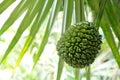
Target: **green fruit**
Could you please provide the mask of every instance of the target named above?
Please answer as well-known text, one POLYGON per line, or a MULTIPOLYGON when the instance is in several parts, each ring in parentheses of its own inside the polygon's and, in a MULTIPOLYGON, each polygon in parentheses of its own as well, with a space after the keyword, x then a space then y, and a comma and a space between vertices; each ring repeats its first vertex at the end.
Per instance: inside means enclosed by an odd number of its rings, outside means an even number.
POLYGON ((100 44, 102 43, 101 38, 101 36, 96 28, 93 23, 87 22, 81 22, 81 23, 74 25, 70 26, 66 31, 61 37, 57 44, 57 48, 58 54, 66 63, 75 68, 84 68, 84 67, 89 65, 93 63, 97 55, 99 50, 100 50, 100 44))

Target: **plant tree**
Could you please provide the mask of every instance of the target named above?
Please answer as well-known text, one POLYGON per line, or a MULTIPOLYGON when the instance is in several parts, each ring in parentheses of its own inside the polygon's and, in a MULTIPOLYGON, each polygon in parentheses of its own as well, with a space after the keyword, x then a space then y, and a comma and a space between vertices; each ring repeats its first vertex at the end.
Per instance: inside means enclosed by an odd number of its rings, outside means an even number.
MULTIPOLYGON (((103 32, 106 40, 110 47, 115 60, 118 65, 119 68, 120 66, 120 61, 119 46, 118 46, 120 39, 120 9, 120 1, 118 0, 30 0, 21 0, 19 3, 12 12, 9 17, 3 25, 0 30, 0 37, 4 34, 19 17, 24 13, 25 13, 25 15, 16 32, 15 35, 12 40, 2 58, 0 62, 0 64, 2 64, 15 46, 21 37, 24 31, 29 27, 30 27, 30 32, 22 49, 18 58, 16 62, 15 68, 19 65, 23 57, 28 50, 31 44, 35 38, 35 36, 38 32, 38 31, 41 27, 42 24, 45 20, 46 19, 48 20, 47 25, 44 27, 45 29, 44 35, 41 43, 39 46, 39 48, 36 56, 35 57, 33 68, 34 68, 38 61, 44 49, 46 44, 48 41, 49 35, 50 33, 58 13, 62 11, 63 13, 62 26, 59 26, 63 28, 62 29, 61 35, 65 33, 68 28, 69 30, 70 25, 76 24, 81 22, 84 21, 90 21, 89 19, 90 15, 88 14, 92 13, 91 21, 94 22, 95 25, 98 30, 101 29, 102 29, 103 32), (115 40, 116 38, 118 41, 117 43, 115 40)), ((1 14, 11 5, 16 1, 14 0, 3 0, 0 4, 0 14, 1 14)), ((60 80, 62 72, 64 65, 64 60, 61 58, 59 58, 57 75, 56 78, 56 80, 60 80)), ((87 80, 90 80, 90 66, 88 66, 84 69, 86 69, 86 76, 87 80)), ((75 80, 79 80, 79 69, 75 69, 75 80)))

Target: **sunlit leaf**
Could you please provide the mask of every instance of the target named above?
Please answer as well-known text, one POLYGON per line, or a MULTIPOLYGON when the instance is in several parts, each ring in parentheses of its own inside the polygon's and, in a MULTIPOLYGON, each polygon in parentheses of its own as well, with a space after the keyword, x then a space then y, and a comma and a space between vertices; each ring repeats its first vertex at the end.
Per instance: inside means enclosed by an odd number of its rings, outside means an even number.
POLYGON ((19 27, 16 33, 9 46, 8 47, 8 48, 5 53, 1 61, 0 60, 0 65, 3 61, 8 55, 13 48, 16 44, 20 38, 22 34, 27 28, 31 23, 33 20, 36 14, 39 10, 39 7, 38 9, 40 2, 40 0, 37 4, 36 6, 36 2, 35 1, 31 2, 31 5, 29 7, 29 9, 24 18, 22 21, 22 22, 19 27))
POLYGON ((39 59, 41 55, 48 40, 49 35, 51 31, 55 18, 56 17, 61 5, 62 1, 60 0, 55 0, 53 4, 52 9, 50 15, 49 20, 47 24, 47 25, 44 36, 40 45, 37 55, 35 56, 35 60, 33 68, 34 68, 34 67, 39 59))
POLYGON ((50 9, 53 2, 53 0, 50 0, 45 3, 44 0, 43 1, 43 3, 42 1, 40 5, 42 6, 40 6, 41 8, 39 11, 39 12, 36 19, 35 20, 31 28, 30 33, 23 48, 18 59, 16 63, 16 68, 18 66, 25 53, 28 49, 32 42, 40 27, 40 26, 46 17, 50 9), (44 5, 45 4, 47 5, 44 5))
POLYGON ((26 0, 28 1, 22 0, 13 11, 9 17, 0 30, 0 35, 1 35, 14 23, 16 19, 20 17, 28 7, 30 3, 30 1, 26 0))
POLYGON ((16 1, 14 0, 5 0, 1 3, 0 4, 0 14, 5 10, 13 3, 16 1))

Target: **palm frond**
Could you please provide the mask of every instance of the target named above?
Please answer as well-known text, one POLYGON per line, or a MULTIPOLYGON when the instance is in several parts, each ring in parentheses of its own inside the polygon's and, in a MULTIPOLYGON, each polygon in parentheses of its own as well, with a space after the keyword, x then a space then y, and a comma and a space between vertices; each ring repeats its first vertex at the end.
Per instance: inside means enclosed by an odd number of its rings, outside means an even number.
POLYGON ((10 26, 11 28, 11 26, 15 21, 17 19, 23 14, 26 9, 28 9, 28 7, 30 3, 29 1, 21 1, 13 11, 9 17, 0 30, 0 35, 2 35, 10 26))
MULTIPOLYGON (((39 24, 38 21, 39 23, 39 18, 40 16, 45 3, 45 2, 46 1, 43 0, 39 1, 34 9, 38 9, 39 11, 37 14, 37 16, 31 28, 30 34, 23 48, 17 61, 15 67, 17 67, 21 61, 21 60, 23 57, 25 53, 29 47, 35 36, 35 35, 39 29, 40 26, 37 24, 39 24), (39 6, 40 5, 42 6, 39 6)), ((32 13, 30 14, 33 15, 32 13)), ((32 17, 31 20, 33 19, 32 17)), ((33 7, 33 6, 32 5, 32 7, 33 7)), ((34 13, 34 10, 33 11, 34 13)), ((35 14, 36 16, 36 13, 35 14)), ((33 16, 33 17, 34 17, 35 16, 33 16)))
POLYGON ((41 43, 36 56, 35 55, 35 60, 33 68, 35 66, 39 59, 41 55, 48 40, 49 35, 53 26, 53 24, 58 12, 62 3, 62 1, 60 0, 56 0, 58 1, 54 1, 50 15, 47 25, 44 36, 41 43))
POLYGON ((10 1, 5 0, 1 3, 0 4, 0 14, 5 10, 13 3, 16 1, 14 0, 8 0, 10 1))

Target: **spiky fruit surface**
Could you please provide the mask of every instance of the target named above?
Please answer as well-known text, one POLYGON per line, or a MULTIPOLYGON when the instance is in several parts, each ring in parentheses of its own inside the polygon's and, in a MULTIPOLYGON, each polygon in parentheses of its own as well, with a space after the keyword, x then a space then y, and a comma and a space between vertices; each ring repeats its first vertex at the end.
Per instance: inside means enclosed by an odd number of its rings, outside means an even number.
POLYGON ((95 59, 97 54, 100 49, 100 45, 102 41, 101 40, 101 36, 96 28, 92 23, 88 22, 81 22, 81 23, 74 25, 70 26, 66 31, 61 37, 57 44, 57 48, 58 54, 66 63, 75 68, 84 68, 84 67, 89 65, 92 64, 95 59))

